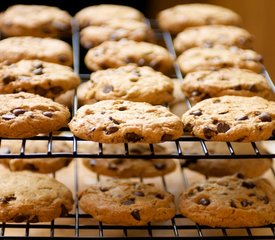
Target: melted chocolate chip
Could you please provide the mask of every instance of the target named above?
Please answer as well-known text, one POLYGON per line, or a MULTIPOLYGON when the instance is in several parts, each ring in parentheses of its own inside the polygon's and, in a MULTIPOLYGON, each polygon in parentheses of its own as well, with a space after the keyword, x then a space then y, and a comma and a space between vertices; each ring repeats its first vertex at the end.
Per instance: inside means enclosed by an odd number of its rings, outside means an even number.
POLYGON ((168 141, 173 139, 173 135, 169 134, 165 134, 161 137, 161 141, 168 141))
POLYGON ((253 204, 253 203, 247 200, 242 200, 241 203, 242 206, 245 207, 246 207, 253 204))
POLYGON ((122 106, 118 108, 119 111, 123 111, 127 110, 127 107, 126 106, 122 106))
POLYGON ((44 116, 51 118, 53 115, 54 114, 50 111, 46 111, 42 113, 44 116))
POLYGON ((237 173, 236 177, 240 179, 244 179, 244 175, 241 173, 237 173))
POLYGON ((113 119, 110 115, 109 119, 114 123, 118 125, 120 124, 117 120, 113 119))
POLYGON ((18 215, 14 217, 13 220, 14 222, 19 223, 24 221, 28 219, 30 217, 23 215, 18 215))
POLYGON ((109 92, 113 91, 113 86, 111 85, 105 85, 103 89, 104 94, 105 93, 109 93, 109 92))
POLYGON ((258 90, 256 86, 257 85, 252 84, 254 85, 251 85, 248 89, 249 91, 254 92, 258 92, 258 90))
POLYGON ((62 203, 61 208, 61 210, 60 217, 64 217, 68 215, 68 210, 62 203))
POLYGON ((237 207, 236 203, 232 200, 230 202, 230 206, 233 208, 237 208, 237 207))
POLYGON ((161 64, 162 63, 158 60, 152 60, 149 64, 149 66, 155 69, 156 70, 158 70, 160 68, 161 64))
POLYGON ((3 116, 2 114, 2 119, 7 120, 11 120, 17 117, 13 114, 4 114, 3 116))
POLYGON ((140 210, 136 209, 132 211, 131 214, 133 218, 139 221, 141 220, 140 213, 139 215, 139 211, 140 210))
POLYGON ((144 192, 140 191, 135 191, 133 194, 136 196, 144 197, 145 196, 144 192))
POLYGON ((208 206, 210 204, 210 200, 206 198, 202 198, 199 200, 199 204, 206 206, 208 206))
POLYGON ((35 86, 34 91, 36 93, 42 96, 45 96, 47 93, 49 91, 39 86, 35 86))
POLYGON ((32 74, 38 75, 42 75, 43 73, 43 69, 41 68, 37 68, 32 71, 34 73, 32 74))
POLYGON ((269 198, 266 196, 258 196, 257 198, 261 201, 265 202, 264 203, 264 204, 268 204, 269 202, 269 198))
POLYGON ((228 124, 220 122, 220 123, 217 124, 217 131, 220 133, 226 133, 230 128, 230 126, 228 124))
POLYGON ((18 116, 25 113, 26 111, 24 109, 18 108, 16 109, 15 109, 11 112, 16 116, 18 116))
POLYGON ((16 199, 16 198, 14 194, 10 194, 12 195, 1 197, 0 198, 0 203, 7 204, 11 201, 17 200, 16 199))
POLYGON ((109 188, 105 187, 101 187, 98 189, 102 192, 110 191, 109 190, 109 188))
POLYGON ((272 118, 270 114, 266 112, 264 112, 259 115, 259 119, 263 122, 271 122, 272 120, 272 118))
POLYGON ((162 170, 166 168, 166 164, 164 163, 154 163, 154 167, 158 170, 162 170))
POLYGON ((16 78, 13 76, 8 75, 4 75, 2 78, 3 83, 6 85, 13 81, 15 81, 16 78))
POLYGON ((241 116, 235 119, 238 121, 247 120, 248 118, 248 116, 244 115, 242 116, 241 116))
POLYGON ((61 94, 59 93, 63 92, 63 88, 61 87, 52 87, 49 89, 52 93, 57 94, 61 94))
POLYGON ((185 125, 183 129, 183 131, 188 133, 192 132, 193 126, 189 123, 185 125))
POLYGON ((123 205, 130 205, 135 204, 135 199, 133 198, 131 199, 126 200, 121 203, 123 205))
POLYGON ((255 187, 256 186, 253 182, 243 181, 242 183, 242 187, 244 187, 248 189, 251 189, 255 187))
POLYGON ((242 90, 241 86, 239 85, 237 85, 232 88, 235 90, 242 90))
POLYGON ((142 138, 141 136, 136 134, 137 133, 126 133, 126 135, 124 137, 125 140, 131 142, 137 142, 141 140, 142 138))
POLYGON ((127 59, 126 57, 124 61, 127 63, 132 63, 136 62, 135 58, 131 57, 127 57, 127 59))
POLYGON ((207 126, 206 125, 203 129, 203 132, 206 139, 211 139, 212 136, 216 135, 216 131, 207 126))
POLYGON ((203 115, 202 114, 201 110, 197 110, 192 112, 191 111, 190 115, 199 116, 203 115))
POLYGON ((34 172, 39 170, 39 168, 37 168, 34 164, 28 163, 26 164, 25 164, 24 168, 25 170, 34 171, 34 172))
POLYGON ((111 126, 107 128, 105 132, 107 136, 108 135, 109 135, 118 131, 119 129, 119 128, 115 126, 111 126))
POLYGON ((61 62, 63 64, 67 62, 68 61, 68 57, 63 55, 60 55, 58 58, 59 62, 61 62))
POLYGON ((154 196, 159 199, 164 199, 164 195, 159 193, 158 193, 154 196))
POLYGON ((205 189, 201 186, 197 186, 196 189, 198 192, 201 192, 205 189))

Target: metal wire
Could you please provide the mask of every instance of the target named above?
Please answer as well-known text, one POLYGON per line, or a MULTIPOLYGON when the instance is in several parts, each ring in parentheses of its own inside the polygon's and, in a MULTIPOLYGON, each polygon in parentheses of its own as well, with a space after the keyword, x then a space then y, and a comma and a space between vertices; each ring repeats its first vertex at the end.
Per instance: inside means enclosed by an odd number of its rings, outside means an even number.
MULTIPOLYGON (((99 238, 106 237, 106 230, 121 230, 123 237, 135 238, 130 237, 129 230, 142 231, 146 231, 148 235, 146 236, 141 235, 136 238, 143 238, 154 237, 157 232, 161 230, 170 230, 173 234, 168 238, 178 237, 192 239, 202 238, 205 239, 216 239, 229 238, 230 234, 227 228, 217 228, 213 229, 209 227, 200 225, 193 223, 185 223, 186 218, 179 214, 172 218, 169 225, 155 224, 149 224, 146 226, 122 226, 110 225, 95 222, 91 223, 82 222, 82 220, 87 220, 91 218, 91 215, 80 213, 78 204, 79 182, 79 172, 77 158, 74 163, 74 181, 75 213, 61 218, 65 219, 69 219, 73 220, 74 224, 61 224, 57 221, 53 221, 49 223, 28 223, 24 224, 10 223, 0 223, 1 229, 0 239, 27 239, 38 238, 31 235, 33 229, 42 229, 49 230, 49 236, 40 236, 39 239, 48 239, 52 238, 59 239, 83 239, 87 237, 81 235, 82 230, 91 230, 98 231, 98 234, 90 237, 99 238), (56 230, 70 230, 75 232, 70 236, 62 237, 56 235, 56 230), (13 229, 20 230, 24 230, 23 236, 12 236, 6 233, 13 229), (185 235, 184 232, 189 230, 194 231, 198 234, 193 236, 185 235), (215 236, 210 234, 205 234, 206 229, 208 231, 215 231, 215 236), (217 236, 218 229, 222 234, 217 236)), ((200 158, 207 159, 224 159, 241 158, 245 159, 254 158, 275 158, 275 153, 261 153, 255 143, 251 143, 254 153, 237 155, 235 152, 232 143, 226 143, 228 148, 229 154, 212 154, 209 152, 205 141, 191 136, 184 136, 175 141, 170 142, 175 144, 176 153, 170 154, 161 154, 156 152, 153 144, 149 144, 150 153, 141 155, 129 152, 129 145, 124 143, 124 153, 118 154, 108 154, 104 153, 104 144, 98 143, 98 151, 90 152, 79 152, 78 143, 84 141, 73 136, 65 136, 49 134, 49 136, 38 136, 22 140, 19 153, 1 153, 0 158, 34 158, 63 157, 86 158, 131 158, 135 159, 140 158, 148 159, 157 158, 169 159, 173 158, 178 159, 188 159, 189 162, 200 158), (25 148, 29 140, 44 140, 48 141, 47 150, 45 153, 26 153, 25 148), (182 150, 181 145, 186 142, 196 142, 200 144, 203 152, 202 154, 187 153, 182 150), (70 152, 53 152, 53 144, 58 141, 65 141, 72 142, 72 148, 70 152)), ((82 63, 80 59, 79 30, 77 24, 73 21, 73 28, 72 43, 74 54, 74 71, 84 80, 89 79, 89 73, 80 73, 80 67, 82 63)), ((270 224, 259 229, 270 229, 272 235, 254 235, 252 230, 257 228, 243 228, 246 232, 245 236, 234 236, 234 239, 275 239, 275 224, 270 224)), ((165 44, 170 53, 176 58, 176 54, 173 45, 171 35, 167 32, 162 33, 159 29, 155 29, 161 39, 165 44)), ((182 184, 185 189, 189 186, 189 179, 184 168, 181 170, 182 184)), ((76 113, 78 106, 77 91, 73 98, 72 116, 76 113)), ((184 81, 178 65, 175 62, 174 70, 176 76, 180 81, 184 81)), ((161 184, 166 191, 169 191, 169 186, 166 177, 161 177, 161 184)), ((271 88, 275 90, 274 86, 266 71, 264 73, 271 88)), ((189 109, 192 106, 188 98, 185 103, 189 109)), ((273 179, 275 182, 275 170, 271 168, 273 179)), ((155 21, 150 21, 152 27, 157 28, 155 21)), ((97 181, 102 181, 101 176, 97 174, 97 181)), ((0 140, 12 141, 17 139, 3 139, 0 140)), ((275 141, 274 136, 268 141, 275 141)), ((165 237, 155 236, 160 239, 165 237)), ((145 181, 141 177, 140 182, 145 181)))

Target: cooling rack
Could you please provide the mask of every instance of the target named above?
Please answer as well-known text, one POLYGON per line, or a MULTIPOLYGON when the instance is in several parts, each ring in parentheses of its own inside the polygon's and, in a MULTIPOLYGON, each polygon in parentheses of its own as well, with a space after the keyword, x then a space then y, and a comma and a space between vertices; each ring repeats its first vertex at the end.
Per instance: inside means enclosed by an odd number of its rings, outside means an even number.
MULTIPOLYGON (((237 228, 233 229, 227 228, 212 228, 196 224, 179 214, 169 221, 159 224, 149 224, 145 226, 120 226, 105 224, 96 221, 89 215, 82 213, 79 208, 77 199, 83 170, 78 158, 140 158, 149 159, 153 158, 174 159, 186 159, 189 161, 193 161, 197 159, 230 159, 237 158, 241 159, 256 158, 275 158, 275 153, 264 153, 257 147, 258 143, 251 143, 252 153, 246 154, 237 154, 234 148, 234 144, 229 142, 225 143, 228 149, 228 154, 212 154, 209 150, 206 141, 190 136, 184 136, 174 141, 168 141, 174 146, 175 150, 173 153, 165 154, 155 152, 155 144, 148 144, 149 152, 146 154, 135 154, 131 153, 129 144, 124 144, 124 151, 117 154, 104 153, 104 144, 98 144, 97 150, 84 152, 79 150, 79 145, 85 141, 77 138, 71 134, 65 135, 50 134, 47 136, 38 136, 26 139, 21 139, 20 149, 18 153, 1 153, 0 158, 38 158, 61 157, 73 157, 74 161, 68 171, 72 180, 75 200, 74 211, 66 217, 61 217, 49 223, 0 223, 0 239, 68 239, 105 238, 127 237, 128 238, 153 238, 222 239, 230 238, 239 239, 275 239, 275 224, 271 224, 267 226, 248 228, 237 228), (25 147, 29 140, 43 141, 47 141, 47 149, 42 153, 26 153, 25 147), (58 141, 65 141, 71 143, 71 151, 63 152, 57 152, 53 151, 53 144, 58 141), (182 146, 188 142, 196 142, 201 148, 201 153, 193 153, 185 152, 182 146)), ((81 76, 82 81, 88 81, 90 72, 85 68, 83 61, 83 55, 86 51, 79 45, 79 31, 75 22, 73 22, 73 31, 71 43, 73 48, 74 58, 74 71, 81 76)), ((155 32, 159 44, 164 45, 175 58, 176 56, 175 51, 173 47, 171 35, 167 32, 163 32, 158 29, 155 20, 146 21, 151 25, 155 32)), ((189 186, 190 176, 183 164, 179 166, 176 172, 171 174, 176 176, 179 185, 178 188, 183 189, 189 186)), ((171 176, 164 176, 162 177, 154 178, 165 190, 170 191, 171 185, 169 183, 171 176)), ((175 63, 173 72, 170 77, 175 77, 182 81, 183 77, 177 64, 175 63)), ((77 111, 78 105, 77 92, 73 97, 72 116, 77 111)), ((275 88, 266 70, 264 70, 264 74, 271 88, 275 93, 275 88)), ((275 171, 273 167, 268 172, 270 180, 275 183, 275 171)), ((191 107, 190 100, 182 100, 182 104, 191 107)), ((97 175, 95 177, 96 181, 101 181, 104 177, 97 175)), ((2 138, 0 142, 5 141, 13 141, 19 139, 6 139, 2 138)), ((275 138, 271 137, 267 142, 274 142, 275 138)), ((135 181, 148 181, 145 179, 135 179, 135 181)), ((58 172, 52 176, 55 177, 62 173, 58 172)), ((61 130, 69 131, 66 128, 61 130)))

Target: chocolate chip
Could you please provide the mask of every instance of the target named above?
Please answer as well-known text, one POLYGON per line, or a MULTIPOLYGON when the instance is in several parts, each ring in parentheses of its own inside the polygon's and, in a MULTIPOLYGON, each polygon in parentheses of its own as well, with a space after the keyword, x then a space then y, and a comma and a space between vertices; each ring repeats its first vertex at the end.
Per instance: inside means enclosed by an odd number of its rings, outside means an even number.
POLYGON ((120 124, 117 120, 113 119, 110 115, 109 119, 114 123, 118 125, 120 124))
POLYGON ((34 164, 28 163, 24 165, 24 169, 27 170, 32 171, 36 172, 34 171, 39 171, 39 167, 38 169, 34 164))
POLYGON ((36 216, 34 216, 30 219, 27 221, 30 223, 35 223, 39 222, 39 220, 38 216, 34 215, 36 216))
POLYGON ((207 126, 206 125, 203 129, 203 132, 206 139, 211 139, 212 136, 216 135, 216 131, 207 126))
POLYGON ((145 64, 145 60, 142 58, 139 59, 137 64, 140 66, 143 66, 145 64))
POLYGON ((60 55, 58 58, 59 62, 61 62, 63 64, 67 62, 68 61, 68 57, 63 55, 60 55))
POLYGON ((222 115, 228 113, 230 111, 222 111, 217 114, 222 115))
POLYGON ((32 71, 34 73, 32 74, 38 75, 42 75, 43 73, 43 69, 41 68, 37 68, 32 71))
POLYGON ((258 90, 256 86, 257 85, 252 84, 254 85, 251 85, 248 89, 249 91, 254 92, 258 92, 258 90))
POLYGON ((16 116, 18 116, 25 113, 26 111, 24 109, 18 108, 16 109, 15 109, 11 112, 16 116))
POLYGON ((248 116, 244 115, 242 116, 235 119, 235 120, 240 121, 249 119, 248 118, 248 116))
POLYGON ((242 200, 241 203, 242 206, 245 207, 246 207, 253 204, 253 203, 246 200, 242 200))
POLYGON ((43 68, 43 66, 42 62, 36 61, 38 62, 33 63, 33 67, 36 68, 43 68))
POLYGON ((241 86, 239 85, 237 85, 232 88, 235 90, 242 90, 241 86))
POLYGON ((192 112, 191 111, 190 115, 199 116, 203 115, 202 114, 201 110, 197 110, 192 112))
POLYGON ((34 91, 36 93, 42 96, 45 96, 47 93, 49 91, 39 86, 35 86, 34 91))
POLYGON ((137 133, 126 133, 126 135, 124 137, 125 140, 131 142, 137 142, 141 140, 142 138, 141 136, 136 134, 137 133))
POLYGON ((206 198, 202 198, 199 200, 199 204, 206 206, 208 206, 210 204, 210 200, 206 198))
POLYGON ((104 94, 105 93, 109 93, 109 92, 113 91, 113 86, 111 85, 105 85, 103 89, 104 94))
POLYGON ((121 203, 123 205, 130 205, 135 204, 135 199, 133 198, 131 199, 126 200, 121 203))
POLYGON ((0 198, 0 203, 7 204, 11 201, 17 200, 16 199, 16 198, 14 194, 10 194, 12 195, 1 197, 0 198))
POLYGON ((126 57, 124 61, 127 63, 132 63, 136 62, 135 58, 131 57, 126 57))
POLYGON ((244 175, 241 173, 237 173, 236 177, 240 179, 244 179, 244 175))
POLYGON ((213 119, 212 123, 216 125, 219 121, 217 119, 213 119))
POLYGON ((13 81, 15 81, 16 78, 13 76, 8 75, 4 75, 2 78, 3 83, 6 85, 13 81))
POLYGON ((117 165, 113 163, 109 163, 108 165, 108 169, 115 171, 118 169, 117 165))
POLYGON ((201 94, 201 92, 197 91, 193 91, 191 94, 192 97, 200 96, 201 94))
POLYGON ((192 132, 193 126, 189 123, 185 125, 183 129, 183 131, 188 133, 192 132))
POLYGON ((118 131, 119 129, 119 128, 115 126, 111 126, 107 128, 105 132, 107 136, 108 135, 109 135, 118 131))
POLYGON ((28 219, 30 217, 23 215, 18 215, 14 217, 13 220, 14 222, 19 223, 24 221, 28 219))
POLYGON ((144 197, 145 196, 144 192, 140 191, 135 191, 133 194, 136 196, 144 197))
POLYGON ((269 198, 266 196, 258 196, 257 198, 262 201, 265 203, 263 204, 268 204, 269 202, 269 198))
POLYGON ((169 134, 165 134, 161 137, 161 141, 168 141, 173 139, 173 135, 169 134))
POLYGON ((164 195, 159 193, 158 193, 154 196, 159 199, 164 199, 164 195))
POLYGON ((105 187, 101 187, 98 189, 102 192, 110 191, 109 190, 109 188, 105 187))
POLYGON ((118 108, 119 111, 123 111, 127 110, 127 107, 126 106, 122 106, 118 108))
POLYGON ((219 122, 217 125, 217 131, 220 133, 226 133, 230 128, 230 126, 229 125, 225 123, 219 122))
POLYGON ((152 60, 149 64, 149 66, 155 69, 156 70, 158 70, 160 68, 161 64, 162 63, 158 60, 152 60))
POLYGON ((59 93, 63 92, 63 88, 61 87, 59 87, 55 86, 57 87, 52 87, 48 90, 55 94, 61 94, 59 93))
POLYGON ((248 189, 251 189, 255 187, 256 186, 253 182, 243 181, 242 183, 242 187, 244 187, 248 189))
POLYGON ((205 189, 203 187, 199 186, 197 186, 196 189, 198 192, 201 192, 205 189))
POLYGON ((264 112, 259 115, 259 119, 263 122, 271 122, 272 120, 271 115, 269 113, 265 112, 264 112))
POLYGON ((236 203, 232 200, 230 202, 230 206, 233 208, 237 208, 237 207, 236 203))
POLYGON ((46 111, 42 113, 44 116, 51 118, 53 115, 54 114, 50 111, 46 111))
POLYGON ((273 130, 272 133, 273 136, 275 136, 275 130, 273 130))
POLYGON ((3 116, 2 114, 2 119, 7 120, 11 120, 17 117, 13 114, 4 114, 3 116))
POLYGON ((133 217, 135 219, 139 221, 141 220, 140 216, 139 211, 140 210, 136 209, 132 211, 131 214, 133 217))
POLYGON ((154 163, 154 167, 158 170, 162 170, 166 168, 166 164, 164 163, 154 163))
POLYGON ((61 210, 60 217, 64 217, 68 215, 68 210, 62 203, 61 208, 61 210))

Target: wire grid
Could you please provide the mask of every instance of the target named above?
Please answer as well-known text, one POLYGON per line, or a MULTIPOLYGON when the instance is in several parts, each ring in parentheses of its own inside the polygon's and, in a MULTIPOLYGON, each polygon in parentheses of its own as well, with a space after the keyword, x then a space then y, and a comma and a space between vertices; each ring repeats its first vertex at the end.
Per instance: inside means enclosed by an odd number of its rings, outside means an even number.
MULTIPOLYGON (((261 227, 232 229, 228 228, 212 228, 205 226, 201 226, 190 221, 190 220, 179 214, 164 224, 149 224, 145 226, 125 226, 109 225, 94 221, 91 216, 87 214, 80 213, 78 205, 79 179, 79 168, 78 160, 75 158, 73 172, 74 184, 75 212, 65 217, 61 217, 49 223, 4 223, 0 224, 1 230, 0 239, 30 239, 34 238, 45 239, 55 238, 56 239, 77 239, 115 237, 108 235, 108 231, 120 231, 119 237, 138 238, 146 238, 150 237, 165 238, 188 238, 219 239, 224 238, 245 239, 275 239, 275 224, 261 227), (42 230, 48 232, 42 236, 33 236, 30 232, 35 229, 42 230), (20 231, 20 235, 6 234, 6 232, 15 229, 20 231), (62 234, 56 234, 57 231, 69 231, 69 236, 62 236, 62 234), (89 231, 88 235, 82 232, 89 231), (130 234, 133 230, 135 234, 130 234), (165 231, 165 235, 161 234, 165 231)), ((79 139, 74 136, 62 136, 49 134, 49 136, 38 136, 22 140, 20 151, 18 154, 10 153, 1 153, 0 158, 38 158, 61 157, 86 158, 140 158, 149 159, 153 158, 174 159, 187 159, 191 161, 201 158, 206 159, 229 159, 238 158, 242 159, 255 158, 275 158, 275 153, 262 153, 258 148, 256 143, 251 143, 254 153, 248 154, 236 154, 233 145, 228 142, 226 144, 228 148, 229 154, 211 154, 209 151, 205 141, 191 136, 183 136, 175 141, 170 141, 175 145, 176 153, 166 154, 159 154, 155 152, 154 144, 149 144, 150 153, 146 154, 138 155, 130 153, 128 144, 124 144, 125 151, 121 154, 105 154, 103 148, 103 144, 99 143, 97 152, 88 153, 78 152, 78 143, 84 140, 79 139), (44 140, 48 141, 47 151, 44 153, 25 153, 25 147, 28 140, 44 140), (182 149, 180 144, 185 142, 196 142, 200 143, 203 154, 199 154, 185 153, 182 149), (53 152, 53 141, 68 141, 72 143, 72 151, 68 152, 53 152)), ((74 70, 84 81, 89 79, 89 73, 83 72, 80 73, 80 68, 83 63, 80 58, 81 49, 79 43, 79 31, 75 22, 73 22, 73 29, 72 42, 74 57, 74 70)), ((153 28, 159 41, 163 42, 170 53, 176 58, 171 35, 167 32, 162 32, 158 29, 155 20, 148 20, 148 22, 153 28)), ((183 165, 179 168, 183 188, 189 187, 189 178, 183 165)), ((174 73, 171 77, 177 77, 181 82, 183 78, 178 66, 175 62, 174 67, 174 73)), ((159 177, 162 187, 167 191, 169 191, 167 176, 159 177)), ((78 102, 76 90, 73 99, 72 115, 74 115, 78 108, 78 102)), ((275 93, 275 88, 267 72, 263 72, 271 88, 275 93)), ((275 181, 275 169, 272 167, 269 172, 272 177, 272 181, 275 181)), ((182 104, 186 104, 188 108, 192 107, 190 102, 187 98, 182 104)), ((97 182, 101 181, 102 176, 97 175, 97 182)), ((271 137, 268 141, 273 141, 275 137, 271 137)), ((138 181, 143 182, 142 178, 138 181)), ((54 179, 57 176, 53 174, 54 179)), ((0 139, 1 141, 8 139, 0 139)), ((13 139, 8 140, 13 142, 13 139)))

